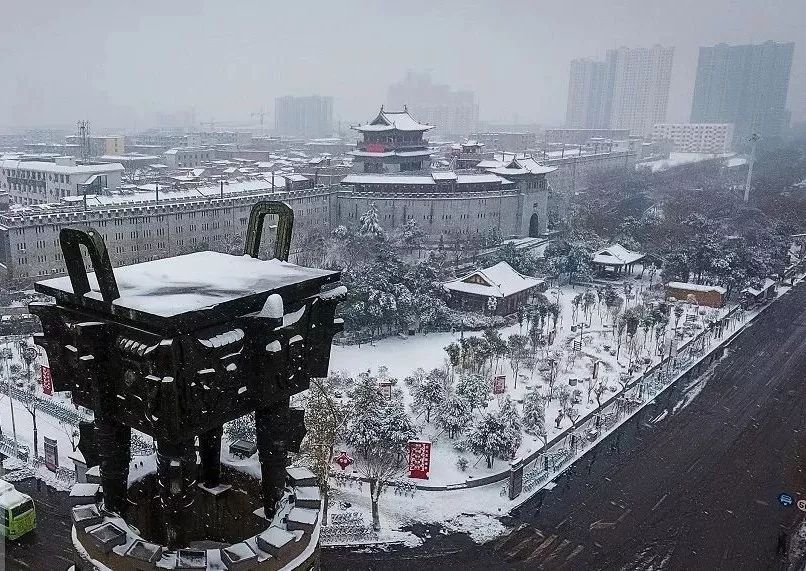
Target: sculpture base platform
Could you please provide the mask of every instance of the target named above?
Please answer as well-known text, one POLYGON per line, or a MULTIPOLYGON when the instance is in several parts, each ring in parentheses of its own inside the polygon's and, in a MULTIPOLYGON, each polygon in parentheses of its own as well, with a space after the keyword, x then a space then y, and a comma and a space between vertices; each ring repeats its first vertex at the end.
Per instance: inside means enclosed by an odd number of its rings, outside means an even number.
POLYGON ((78 497, 82 489, 74 490, 76 504, 72 511, 72 539, 75 553, 74 562, 76 571, 91 571, 107 569, 134 571, 176 569, 249 571, 314 570, 319 568, 319 542, 321 503, 318 489, 311 485, 314 475, 302 467, 288 469, 286 494, 278 514, 270 521, 253 514, 254 499, 260 495, 250 493, 259 488, 259 482, 239 472, 225 470, 223 478, 231 488, 218 495, 199 489, 193 507, 188 514, 188 544, 186 548, 169 550, 160 539, 160 530, 151 523, 157 519, 149 516, 156 505, 144 500, 150 493, 151 484, 148 476, 130 486, 130 497, 135 503, 125 518, 106 516, 96 496, 78 497), (208 512, 210 517, 205 520, 201 512, 208 512))

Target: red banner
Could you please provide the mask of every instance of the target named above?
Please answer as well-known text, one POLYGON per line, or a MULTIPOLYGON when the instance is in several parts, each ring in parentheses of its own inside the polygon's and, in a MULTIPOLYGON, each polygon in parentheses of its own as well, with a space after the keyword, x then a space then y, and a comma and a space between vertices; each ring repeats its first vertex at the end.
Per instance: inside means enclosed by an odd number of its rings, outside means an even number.
POLYGON ((44 394, 49 395, 53 395, 53 383, 51 371, 49 367, 44 366, 40 366, 41 374, 41 378, 42 390, 44 394))
POLYGON ((431 441, 422 441, 410 440, 408 443, 408 466, 410 478, 424 479, 428 479, 428 474, 430 470, 431 441))
POLYGON ((370 144, 366 146, 366 150, 367 152, 378 153, 382 153, 386 151, 386 149, 384 145, 375 143, 376 144, 370 144))
POLYGON ((493 384, 493 394, 497 395, 506 393, 506 375, 499 375, 494 377, 493 384))

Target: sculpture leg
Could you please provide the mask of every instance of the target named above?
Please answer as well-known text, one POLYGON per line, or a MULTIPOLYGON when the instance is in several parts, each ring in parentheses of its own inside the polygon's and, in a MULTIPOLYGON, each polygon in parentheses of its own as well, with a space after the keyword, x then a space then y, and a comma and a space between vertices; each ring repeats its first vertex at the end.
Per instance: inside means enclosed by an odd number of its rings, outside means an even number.
POLYGON ((166 531, 166 540, 169 548, 173 549, 185 546, 185 540, 182 532, 183 524, 187 516, 181 513, 193 504, 197 468, 196 463, 196 454, 193 439, 189 439, 177 442, 157 441, 157 471, 161 504, 166 531))
POLYGON ((286 436, 288 429, 290 412, 289 407, 289 400, 256 411, 255 416, 258 450, 261 467, 263 503, 266 518, 270 519, 275 515, 278 501, 282 498, 285 481, 285 473, 287 458, 286 436))
POLYGON ((220 458, 222 434, 223 434, 223 425, 200 435, 199 438, 199 450, 201 465, 201 475, 202 481, 207 488, 214 488, 220 484, 221 467, 220 458))
POLYGON ((104 510, 122 515, 126 504, 130 458, 131 428, 127 427, 112 419, 102 417, 95 420, 98 447, 98 454, 101 482, 104 493, 104 510))

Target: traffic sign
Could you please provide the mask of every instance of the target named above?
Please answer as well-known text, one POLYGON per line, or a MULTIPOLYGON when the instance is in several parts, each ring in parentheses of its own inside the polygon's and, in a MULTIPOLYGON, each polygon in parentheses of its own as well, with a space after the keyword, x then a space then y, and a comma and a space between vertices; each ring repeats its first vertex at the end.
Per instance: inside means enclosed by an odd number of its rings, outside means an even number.
POLYGON ((778 500, 781 505, 785 507, 789 507, 793 505, 794 501, 793 495, 783 492, 778 495, 778 500))
POLYGON ((797 507, 802 511, 806 512, 806 499, 801 499, 797 501, 797 507))

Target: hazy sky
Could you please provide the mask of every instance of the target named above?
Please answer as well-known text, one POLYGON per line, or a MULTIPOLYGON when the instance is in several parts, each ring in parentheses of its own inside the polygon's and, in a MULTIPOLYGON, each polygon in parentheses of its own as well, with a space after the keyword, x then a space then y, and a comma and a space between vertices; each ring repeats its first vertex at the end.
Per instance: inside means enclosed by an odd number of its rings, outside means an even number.
POLYGON ((328 93, 336 97, 336 116, 346 122, 370 118, 385 97, 388 85, 400 79, 407 70, 431 70, 434 80, 477 92, 481 119, 559 124, 564 117, 570 59, 588 56, 602 57, 607 48, 648 46, 656 43, 676 47, 668 120, 688 120, 698 49, 702 44, 760 42, 768 39, 797 42, 789 97, 794 119, 806 119, 806 0, 578 0, 566 1, 447 0, 363 1, 175 0, 118 2, 88 0, 3 2, 0 47, 3 74, 0 83, 0 125, 74 124, 77 119, 88 118, 97 133, 105 128, 151 126, 156 113, 195 109, 198 121, 248 121, 251 113, 262 108, 271 114, 275 95, 328 93))

